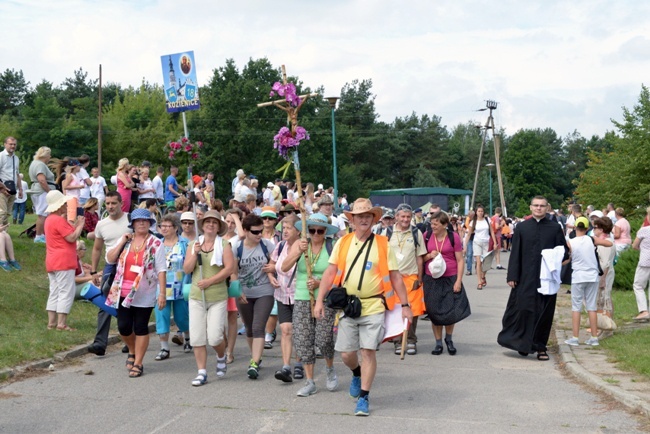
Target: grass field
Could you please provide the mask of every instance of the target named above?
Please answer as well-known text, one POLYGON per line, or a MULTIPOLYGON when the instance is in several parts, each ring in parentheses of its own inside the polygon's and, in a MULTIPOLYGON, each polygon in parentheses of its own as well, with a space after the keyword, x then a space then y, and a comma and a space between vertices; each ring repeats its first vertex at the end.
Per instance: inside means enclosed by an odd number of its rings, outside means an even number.
MULTIPOLYGON (((9 229, 13 241, 16 258, 22 267, 22 271, 7 272, 0 269, 0 368, 15 366, 28 361, 50 357, 59 352, 94 339, 96 328, 97 307, 89 303, 76 301, 69 315, 68 324, 77 330, 73 332, 47 330, 47 314, 45 308, 49 290, 49 284, 45 266, 45 244, 34 244, 32 239, 19 236, 20 232, 34 223, 36 218, 32 215, 27 215, 23 226, 11 225, 9 229)), ((89 242, 86 261, 90 263, 90 252, 93 242, 89 242)))

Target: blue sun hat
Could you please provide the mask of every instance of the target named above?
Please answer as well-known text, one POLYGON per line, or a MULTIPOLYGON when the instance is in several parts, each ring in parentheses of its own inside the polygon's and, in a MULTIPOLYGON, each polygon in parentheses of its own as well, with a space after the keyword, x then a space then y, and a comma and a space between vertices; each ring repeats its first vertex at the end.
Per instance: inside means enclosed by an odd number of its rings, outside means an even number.
MULTIPOLYGON (((326 236, 330 236, 335 234, 339 232, 339 228, 333 225, 329 224, 328 217, 321 213, 313 213, 307 220, 307 227, 322 227, 326 229, 326 236)), ((302 220, 298 220, 294 225, 298 231, 302 231, 302 220)))
POLYGON ((152 227, 156 222, 149 210, 145 209, 136 208, 136 209, 132 211, 130 215, 131 219, 128 227, 133 230, 133 222, 137 220, 148 220, 152 227))

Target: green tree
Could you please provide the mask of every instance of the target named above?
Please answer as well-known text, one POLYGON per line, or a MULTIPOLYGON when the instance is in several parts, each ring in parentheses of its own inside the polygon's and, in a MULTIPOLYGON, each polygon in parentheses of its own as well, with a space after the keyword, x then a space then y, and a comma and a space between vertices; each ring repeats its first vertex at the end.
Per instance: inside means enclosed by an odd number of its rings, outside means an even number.
POLYGON ((593 151, 589 153, 589 161, 586 169, 581 173, 576 192, 581 202, 602 206, 609 202, 613 202, 630 212, 634 212, 637 208, 645 206, 648 202, 648 193, 650 186, 650 90, 643 84, 637 103, 630 109, 623 107, 623 121, 612 121, 617 130, 618 134, 610 133, 605 136, 605 141, 614 145, 612 150, 593 151))
POLYGON ((16 71, 13 69, 6 69, 0 76, 0 116, 6 114, 13 116, 17 116, 24 105, 26 96, 29 90, 29 83, 25 79, 22 70, 16 71))

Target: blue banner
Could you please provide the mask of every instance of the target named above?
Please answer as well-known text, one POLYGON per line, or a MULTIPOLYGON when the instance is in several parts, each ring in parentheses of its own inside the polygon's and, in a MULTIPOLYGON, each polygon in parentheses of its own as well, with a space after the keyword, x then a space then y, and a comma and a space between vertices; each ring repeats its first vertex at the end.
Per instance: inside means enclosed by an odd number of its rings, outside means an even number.
POLYGON ((200 106, 196 73, 196 67, 193 50, 186 52, 161 56, 167 112, 180 112, 192 110, 198 110, 200 106))

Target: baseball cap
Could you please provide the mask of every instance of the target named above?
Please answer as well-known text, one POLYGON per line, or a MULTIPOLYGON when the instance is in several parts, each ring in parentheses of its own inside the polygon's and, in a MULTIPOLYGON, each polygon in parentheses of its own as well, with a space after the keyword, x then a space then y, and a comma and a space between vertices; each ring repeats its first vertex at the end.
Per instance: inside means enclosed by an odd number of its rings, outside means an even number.
POLYGON ((577 219, 576 220, 575 224, 576 228, 587 229, 589 226, 589 221, 586 217, 582 216, 577 219))

